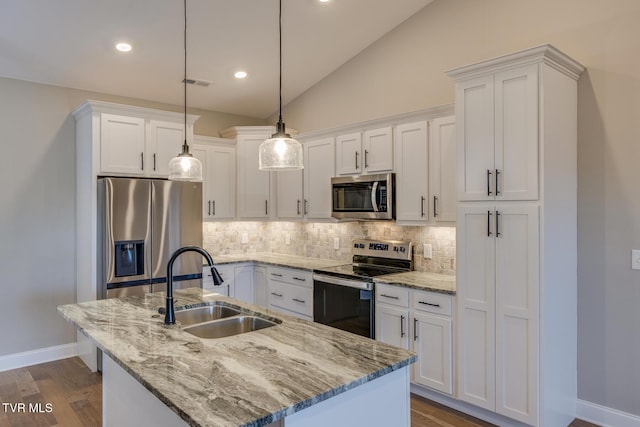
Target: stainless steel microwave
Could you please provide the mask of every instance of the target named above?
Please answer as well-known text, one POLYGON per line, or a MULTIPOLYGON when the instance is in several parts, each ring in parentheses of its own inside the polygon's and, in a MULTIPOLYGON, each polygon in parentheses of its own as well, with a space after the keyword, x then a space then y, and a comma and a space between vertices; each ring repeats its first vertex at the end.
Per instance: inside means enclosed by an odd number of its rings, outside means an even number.
POLYGON ((360 175, 331 178, 332 194, 332 217, 340 219, 386 220, 395 219, 395 176, 392 172, 387 174, 360 175))

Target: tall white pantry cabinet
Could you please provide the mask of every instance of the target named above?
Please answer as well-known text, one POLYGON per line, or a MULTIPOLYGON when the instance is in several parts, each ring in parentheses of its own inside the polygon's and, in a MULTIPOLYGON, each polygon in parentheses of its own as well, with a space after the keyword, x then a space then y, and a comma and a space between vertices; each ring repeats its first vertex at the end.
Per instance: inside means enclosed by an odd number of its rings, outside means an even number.
POLYGON ((529 425, 540 426, 568 425, 574 419, 577 394, 577 254, 577 80, 585 68, 552 46, 546 45, 452 70, 448 74, 456 80, 456 131, 458 164, 457 263, 457 398, 464 401, 529 425))

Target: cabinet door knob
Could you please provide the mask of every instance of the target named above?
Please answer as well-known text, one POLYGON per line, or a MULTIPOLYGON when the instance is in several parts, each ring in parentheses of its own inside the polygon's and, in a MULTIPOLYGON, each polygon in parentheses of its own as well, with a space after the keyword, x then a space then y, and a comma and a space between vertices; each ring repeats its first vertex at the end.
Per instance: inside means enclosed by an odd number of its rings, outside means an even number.
POLYGON ((499 178, 500 172, 497 168, 495 171, 495 193, 497 197, 500 193, 499 188, 499 178))
POLYGON ((418 328, 417 327, 418 319, 414 318, 413 331, 414 329, 414 341, 417 341, 418 338, 417 331, 418 328))
POLYGON ((216 209, 215 200, 213 200, 212 203, 212 213, 215 217, 216 213, 216 209))
POLYGON ((144 152, 142 152, 140 153, 141 161, 141 170, 144 170, 144 152))
POLYGON ((492 215, 491 211, 487 211, 487 237, 491 237, 492 233, 490 229, 491 219, 491 215, 492 215))
POLYGON ((209 199, 208 204, 208 215, 211 216, 211 202, 209 199))
POLYGON ((492 172, 489 170, 487 170, 487 196, 493 195, 490 187, 491 182, 491 178, 492 172))
POLYGON ((154 153, 153 156, 153 170, 156 171, 156 153, 154 153))
POLYGON ((365 150, 364 153, 364 165, 365 169, 368 168, 368 150, 365 150))
POLYGON ((357 150, 355 153, 355 169, 358 170, 359 168, 358 163, 358 159, 359 153, 357 150))
POLYGON ((400 321, 401 331, 401 337, 403 337, 405 336, 404 325, 405 316, 403 315, 400 316, 401 323, 400 321))

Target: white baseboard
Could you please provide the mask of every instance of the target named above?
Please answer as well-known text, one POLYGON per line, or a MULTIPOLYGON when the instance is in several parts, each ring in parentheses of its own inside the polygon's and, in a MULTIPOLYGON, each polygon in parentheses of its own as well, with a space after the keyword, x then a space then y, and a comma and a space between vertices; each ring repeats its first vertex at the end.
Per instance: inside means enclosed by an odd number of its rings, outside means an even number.
POLYGON ((586 421, 605 427, 640 427, 640 416, 635 415, 614 409, 590 402, 578 399, 576 405, 576 417, 582 420, 586 421))
POLYGON ((77 356, 78 354, 78 346, 76 342, 72 343, 44 348, 34 350, 30 351, 2 356, 0 356, 0 372, 52 361, 77 356))

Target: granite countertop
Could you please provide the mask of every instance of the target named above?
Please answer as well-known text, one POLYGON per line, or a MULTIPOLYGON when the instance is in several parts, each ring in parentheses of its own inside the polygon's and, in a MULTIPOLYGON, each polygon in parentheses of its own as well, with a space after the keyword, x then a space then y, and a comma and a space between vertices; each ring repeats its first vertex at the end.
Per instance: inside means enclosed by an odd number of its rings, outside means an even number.
POLYGON ((398 273, 374 277, 374 283, 397 285, 416 289, 449 294, 454 295, 456 291, 456 276, 452 275, 447 275, 435 273, 414 271, 398 273))
POLYGON ((200 339, 182 330, 181 325, 165 326, 157 308, 164 305, 164 293, 148 294, 142 297, 127 297, 60 306, 57 310, 125 370, 189 424, 195 426, 259 426, 286 416, 415 362, 415 354, 405 350, 319 324, 299 319, 196 288, 176 290, 177 307, 218 301, 282 320, 281 324, 261 330, 224 338, 200 339))
POLYGON ((223 255, 213 256, 213 263, 222 265, 224 264, 248 262, 256 262, 264 264, 302 269, 311 271, 316 269, 349 263, 343 261, 331 260, 294 255, 264 252, 252 253, 228 255, 223 255))
MULTIPOLYGON (((214 264, 219 265, 247 262, 255 262, 263 264, 302 269, 311 271, 318 269, 349 263, 344 261, 331 260, 276 253, 259 252, 255 253, 213 256, 214 264)), ((454 295, 456 291, 456 277, 453 275, 448 275, 436 273, 416 271, 410 271, 410 272, 398 273, 374 277, 374 283, 388 284, 435 292, 445 293, 454 295)))

